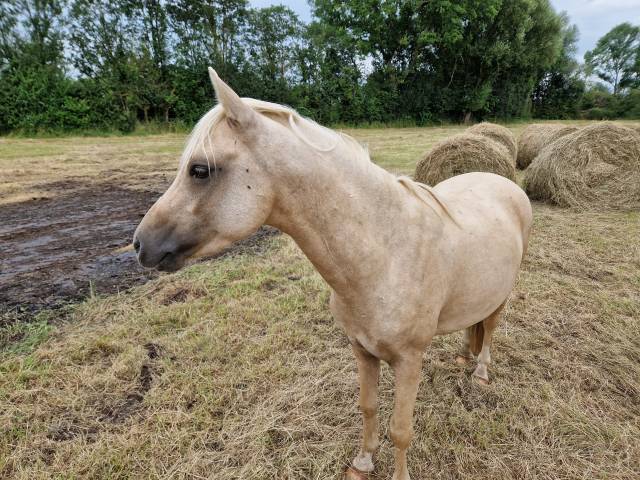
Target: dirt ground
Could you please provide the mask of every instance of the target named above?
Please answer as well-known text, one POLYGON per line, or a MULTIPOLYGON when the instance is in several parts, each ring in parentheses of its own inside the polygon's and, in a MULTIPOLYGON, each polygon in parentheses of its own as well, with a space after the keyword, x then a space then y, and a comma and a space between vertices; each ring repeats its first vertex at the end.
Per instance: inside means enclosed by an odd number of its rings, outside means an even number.
POLYGON ((23 312, 58 306, 65 302, 76 301, 92 293, 113 293, 152 278, 155 274, 138 266, 133 252, 128 246, 138 222, 160 193, 155 189, 136 190, 111 184, 94 184, 86 188, 76 182, 62 181, 47 186, 47 190, 56 193, 51 198, 41 198, 0 206, 0 241, 4 247, 0 251, 0 303, 6 309, 14 309, 23 312))
MULTIPOLYGON (((79 144, 65 141, 0 140, 0 171, 7 177, 0 190, 0 313, 23 319, 43 309, 55 308, 94 295, 103 295, 119 292, 157 277, 159 273, 140 268, 130 245, 135 229, 147 210, 169 185, 174 173, 171 162, 175 162, 180 142, 172 137, 165 137, 159 142, 152 139, 106 139, 84 144, 81 138, 79 144), (34 175, 31 168, 36 164, 41 170, 43 161, 47 173, 34 175), (149 159, 140 154, 144 144, 151 144, 149 159), (11 161, 23 151, 37 155, 11 161), (42 155, 38 155, 38 146, 52 143, 56 146, 41 149, 42 155), (139 173, 137 166, 154 169, 139 173)), ((263 229, 250 239, 233 247, 230 252, 252 247, 273 230, 263 229)))
MULTIPOLYGON (((98 183, 87 187, 77 182, 63 182, 47 185, 47 190, 56 194, 48 198, 41 198, 0 206, 0 241, 3 247, 0 253, 0 304, 5 311, 14 311, 21 314, 36 312, 44 308, 53 308, 85 298, 90 295, 115 293, 145 282, 158 276, 157 272, 145 269, 138 264, 130 245, 133 234, 140 220, 166 187, 163 183, 156 189, 129 188, 108 183, 98 183)), ((228 252, 235 252, 258 244, 262 238, 275 232, 271 229, 263 229, 251 238, 231 248, 228 252)))
POLYGON ((143 282, 156 275, 139 268, 128 245, 139 220, 170 183, 183 139, 180 135, 159 137, 125 138, 0 139, 0 278, 0 314, 15 314, 27 320, 38 311, 77 301, 93 294, 110 294, 143 282))

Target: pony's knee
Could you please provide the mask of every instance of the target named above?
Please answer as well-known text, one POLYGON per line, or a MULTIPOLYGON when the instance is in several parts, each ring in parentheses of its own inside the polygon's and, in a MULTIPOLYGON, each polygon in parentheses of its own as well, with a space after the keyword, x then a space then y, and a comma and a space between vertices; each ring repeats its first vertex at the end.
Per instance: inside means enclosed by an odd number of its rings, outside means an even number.
POLYGON ((411 424, 406 425, 396 421, 395 422, 392 417, 390 428, 390 436, 393 443, 396 448, 403 450, 407 449, 412 440, 414 435, 413 428, 411 424))
POLYGON ((375 400, 368 401, 364 400, 361 400, 359 406, 362 414, 364 418, 369 419, 375 417, 377 414, 378 406, 375 400))

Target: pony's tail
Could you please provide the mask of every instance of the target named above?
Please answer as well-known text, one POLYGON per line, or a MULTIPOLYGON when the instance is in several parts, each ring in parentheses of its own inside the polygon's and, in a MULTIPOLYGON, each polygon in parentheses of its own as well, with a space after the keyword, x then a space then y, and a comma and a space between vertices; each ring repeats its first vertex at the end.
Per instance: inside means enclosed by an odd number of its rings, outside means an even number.
POLYGON ((482 348, 483 341, 484 335, 484 326, 482 321, 469 327, 468 326, 469 338, 469 348, 471 352, 475 355, 479 355, 482 348))

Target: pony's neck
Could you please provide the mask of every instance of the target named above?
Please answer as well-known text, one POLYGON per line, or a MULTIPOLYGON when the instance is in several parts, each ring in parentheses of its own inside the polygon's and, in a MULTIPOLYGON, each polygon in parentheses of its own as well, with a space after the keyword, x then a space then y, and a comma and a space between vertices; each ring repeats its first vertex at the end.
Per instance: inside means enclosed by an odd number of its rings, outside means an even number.
POLYGON ((321 152, 311 147, 297 148, 293 146, 281 155, 277 163, 276 199, 273 211, 267 222, 291 236, 327 282, 336 292, 356 290, 360 287, 366 288, 367 272, 376 271, 377 265, 387 260, 389 237, 406 229, 407 206, 412 205, 413 198, 395 177, 371 162, 364 151, 349 140, 339 139, 335 148, 327 152, 321 152))

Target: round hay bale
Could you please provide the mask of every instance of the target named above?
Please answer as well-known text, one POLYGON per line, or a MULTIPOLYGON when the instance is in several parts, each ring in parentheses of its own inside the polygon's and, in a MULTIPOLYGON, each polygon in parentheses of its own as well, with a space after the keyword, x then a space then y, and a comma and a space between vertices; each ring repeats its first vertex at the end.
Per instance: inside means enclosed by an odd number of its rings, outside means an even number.
POLYGON ((552 143, 559 138, 574 132, 580 128, 573 126, 568 126, 557 124, 531 124, 525 128, 519 137, 517 151, 517 167, 521 169, 527 168, 544 147, 552 143))
POLYGON ((592 207, 619 208, 623 209, 640 207, 640 136, 632 129, 607 122, 591 125, 558 139, 540 153, 525 172, 524 183, 525 190, 532 199, 546 200, 564 206, 584 208, 592 207))
POLYGON ((499 174, 515 182, 515 167, 505 147, 488 137, 465 132, 455 135, 437 143, 417 164, 414 176, 416 181, 430 185, 434 185, 448 178, 461 174, 471 172, 489 172, 499 174))
POLYGON ((467 129, 466 133, 476 134, 488 137, 501 144, 506 148, 515 165, 517 153, 517 145, 515 137, 511 131, 505 127, 495 124, 487 122, 483 122, 475 125, 467 129))

